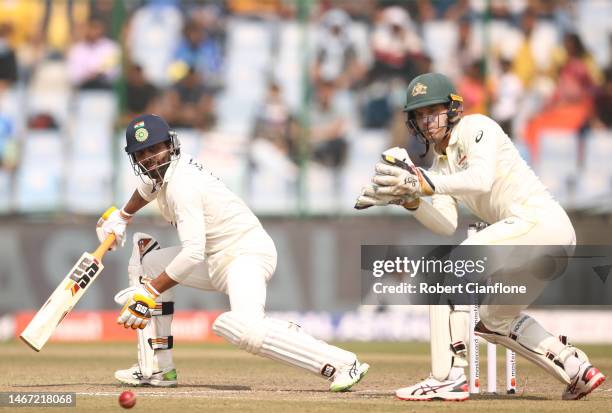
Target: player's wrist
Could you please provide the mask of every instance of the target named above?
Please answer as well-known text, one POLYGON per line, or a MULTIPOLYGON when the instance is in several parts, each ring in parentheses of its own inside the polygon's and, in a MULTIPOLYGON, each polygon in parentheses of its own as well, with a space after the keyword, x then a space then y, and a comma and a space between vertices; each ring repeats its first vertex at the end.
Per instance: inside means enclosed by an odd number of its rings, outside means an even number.
POLYGON ((143 290, 154 300, 160 295, 160 292, 150 283, 152 282, 145 282, 142 286, 143 290))
POLYGON ((120 216, 122 220, 129 222, 132 218, 135 215, 131 213, 130 213, 125 210, 125 206, 119 210, 119 216, 120 216))
POLYGON ((406 209, 412 212, 416 211, 419 208, 420 204, 420 198, 414 198, 416 199, 407 200, 402 203, 402 206, 406 209))

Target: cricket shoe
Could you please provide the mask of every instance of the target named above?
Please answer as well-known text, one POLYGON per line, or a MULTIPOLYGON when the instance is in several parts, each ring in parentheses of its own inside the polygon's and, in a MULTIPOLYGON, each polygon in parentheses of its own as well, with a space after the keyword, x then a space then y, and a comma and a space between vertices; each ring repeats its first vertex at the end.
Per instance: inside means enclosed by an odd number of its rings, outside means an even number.
POLYGON ((415 401, 429 401, 433 400, 454 401, 463 401, 469 398, 468 386, 466 377, 463 373, 455 380, 451 380, 439 381, 432 376, 412 386, 403 388, 396 390, 396 397, 402 400, 415 401))
POLYGON ((580 367, 579 371, 565 390, 562 395, 562 400, 577 400, 582 398, 590 393, 604 382, 606 378, 599 370, 586 361, 580 367))
POLYGON ((367 373, 369 369, 369 365, 366 363, 360 363, 356 360, 352 365, 339 370, 334 376, 330 388, 330 392, 341 392, 346 391, 359 382, 367 373))
POLYGON ((123 370, 117 370, 114 375, 117 380, 125 384, 133 386, 173 387, 177 387, 177 376, 176 369, 172 366, 161 371, 156 372, 150 377, 146 378, 142 376, 139 366, 135 363, 131 368, 123 370))

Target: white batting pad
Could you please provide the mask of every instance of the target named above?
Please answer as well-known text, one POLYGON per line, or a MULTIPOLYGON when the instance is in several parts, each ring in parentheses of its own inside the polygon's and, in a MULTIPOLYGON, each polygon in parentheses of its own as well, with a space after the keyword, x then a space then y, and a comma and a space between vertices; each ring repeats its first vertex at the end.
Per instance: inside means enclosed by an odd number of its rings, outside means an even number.
POLYGON ((344 367, 352 365, 356 360, 356 354, 341 349, 314 338, 303 331, 300 326, 290 322, 268 318, 254 318, 245 313, 231 312, 222 313, 215 321, 212 328, 216 334, 225 338, 232 343, 253 354, 262 356, 294 366, 302 368, 326 378, 332 378, 337 371, 344 367))
POLYGON ((432 305, 429 310, 430 318, 430 339, 432 367, 432 373, 433 377, 440 381, 446 381, 453 366, 462 368, 468 366, 467 355, 467 345, 469 337, 468 326, 469 328, 469 306, 457 306, 453 309, 447 305, 432 305))
MULTIPOLYGON (((172 352, 173 339, 171 332, 171 326, 173 314, 174 290, 170 289, 160 295, 156 300, 156 308, 152 313, 151 320, 144 329, 137 329, 138 342, 137 346, 138 362, 141 374, 145 378, 150 378, 154 373, 173 365, 172 352)), ((134 288, 157 274, 146 274, 142 265, 142 258, 151 252, 160 249, 158 242, 149 234, 138 232, 133 235, 133 248, 128 267, 129 285, 134 288)), ((125 301, 126 297, 117 297, 114 301, 125 301)))
POLYGON ((571 378, 566 371, 566 363, 579 364, 589 360, 585 353, 566 342, 562 342, 559 338, 554 336, 547 331, 533 318, 525 314, 522 314, 511 322, 510 332, 508 336, 494 333, 484 333, 477 330, 477 334, 492 343, 499 344, 516 352, 541 367, 564 384, 570 384, 571 378), (578 360, 570 360, 573 356, 578 360))

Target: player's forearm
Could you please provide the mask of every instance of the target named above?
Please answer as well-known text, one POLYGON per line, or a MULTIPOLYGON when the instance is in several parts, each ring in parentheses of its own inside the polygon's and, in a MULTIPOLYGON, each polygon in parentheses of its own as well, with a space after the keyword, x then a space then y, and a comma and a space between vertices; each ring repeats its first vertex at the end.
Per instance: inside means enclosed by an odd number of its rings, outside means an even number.
POLYGON ((182 282, 187 277, 192 273, 196 266, 204 262, 205 257, 204 250, 204 246, 197 246, 191 245, 187 247, 184 246, 177 256, 170 262, 166 268, 165 273, 173 280, 178 283, 182 282))
POLYGON ((167 273, 164 271, 151 281, 151 286, 157 290, 160 294, 178 284, 179 283, 169 277, 167 273))
POLYGON ((424 226, 433 232, 440 235, 451 236, 456 231, 457 225, 457 216, 455 212, 454 216, 450 213, 444 213, 425 200, 420 200, 417 208, 413 210, 415 218, 424 226))
POLYGON ((140 195, 138 191, 134 191, 131 197, 122 209, 126 214, 133 215, 138 211, 149 203, 149 202, 140 195))

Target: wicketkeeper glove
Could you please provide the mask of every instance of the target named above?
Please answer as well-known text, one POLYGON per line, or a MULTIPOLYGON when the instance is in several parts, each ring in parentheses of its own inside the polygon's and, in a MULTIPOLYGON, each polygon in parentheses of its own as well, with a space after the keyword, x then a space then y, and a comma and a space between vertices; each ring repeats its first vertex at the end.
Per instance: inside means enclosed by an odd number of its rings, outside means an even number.
POLYGON ((357 199, 354 208, 359 210, 368 208, 372 206, 399 205, 411 210, 418 208, 419 200, 417 197, 398 197, 378 194, 376 186, 371 184, 363 186, 361 194, 357 199))
POLYGON ((117 293, 114 298, 117 303, 124 305, 117 319, 117 323, 127 328, 138 329, 136 328, 144 329, 150 320, 152 312, 156 306, 155 299, 159 296, 159 292, 148 283, 138 286, 130 287, 117 293))
MULTIPOLYGON (((420 201, 417 195, 392 195, 380 193, 379 185, 375 184, 368 184, 363 187, 360 195, 358 198, 354 208, 360 210, 373 206, 396 205, 400 205, 409 210, 415 210, 418 208, 420 201)), ((407 170, 413 164, 406 150, 398 147, 394 147, 383 152, 381 156, 384 162, 390 165, 397 165, 407 170)))
POLYGON ((123 210, 118 210, 116 207, 112 206, 105 212, 97 222, 96 233, 100 242, 104 241, 108 235, 115 234, 115 242, 109 250, 115 250, 117 246, 123 247, 125 243, 125 234, 127 225, 131 222, 132 215, 127 213, 123 210))
POLYGON ((429 196, 434 194, 435 188, 431 180, 427 175, 426 172, 412 164, 383 153, 383 161, 377 163, 375 168, 376 174, 372 180, 376 190, 376 194, 380 196, 386 196, 403 197, 410 196, 414 197, 429 196))

